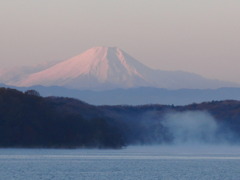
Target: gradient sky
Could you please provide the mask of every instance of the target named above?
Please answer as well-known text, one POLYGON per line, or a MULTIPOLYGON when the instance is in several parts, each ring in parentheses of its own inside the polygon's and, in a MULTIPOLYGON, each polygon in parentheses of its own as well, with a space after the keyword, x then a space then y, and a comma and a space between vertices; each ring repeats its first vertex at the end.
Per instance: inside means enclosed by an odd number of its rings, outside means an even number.
POLYGON ((240 82, 240 0, 0 0, 0 68, 16 65, 31 65, 43 62, 50 61, 64 60, 83 52, 87 49, 96 46, 117 46, 124 50, 143 63, 155 69, 170 70, 180 70, 197 73, 206 77, 232 81, 240 82))

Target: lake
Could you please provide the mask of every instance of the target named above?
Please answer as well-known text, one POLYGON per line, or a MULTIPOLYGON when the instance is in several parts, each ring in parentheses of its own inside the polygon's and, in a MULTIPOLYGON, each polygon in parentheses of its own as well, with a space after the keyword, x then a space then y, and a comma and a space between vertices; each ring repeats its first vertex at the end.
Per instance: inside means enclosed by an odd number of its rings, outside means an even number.
POLYGON ((148 146, 136 147, 132 146, 121 150, 67 149, 0 149, 0 179, 7 180, 95 180, 169 180, 220 180, 218 179, 235 180, 240 179, 240 147, 216 146, 217 147, 209 146, 148 146))

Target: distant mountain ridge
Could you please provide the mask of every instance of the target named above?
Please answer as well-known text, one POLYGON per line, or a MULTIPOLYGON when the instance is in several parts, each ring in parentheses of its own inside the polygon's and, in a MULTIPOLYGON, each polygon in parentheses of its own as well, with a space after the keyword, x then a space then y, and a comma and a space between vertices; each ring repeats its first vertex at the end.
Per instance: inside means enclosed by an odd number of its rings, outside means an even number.
POLYGON ((24 91, 32 89, 36 90, 43 96, 50 96, 69 97, 78 99, 94 105, 135 105, 152 104, 185 105, 195 103, 200 103, 206 101, 232 100, 240 100, 240 88, 230 88, 208 89, 186 89, 172 90, 156 88, 148 87, 144 87, 124 89, 117 89, 101 91, 83 90, 78 90, 70 89, 62 87, 55 86, 47 87, 42 86, 20 87, 8 86, 0 83, 0 87, 7 87, 14 88, 19 90, 24 91))
POLYGON ((25 87, 38 85, 47 86, 59 86, 73 89, 98 90, 106 90, 120 88, 154 87, 158 88, 177 89, 185 88, 196 89, 216 88, 227 87, 235 87, 240 85, 234 83, 216 80, 208 79, 193 73, 189 73, 180 71, 165 71, 152 69, 144 65, 122 50, 116 47, 96 47, 88 50, 79 55, 65 61, 60 62, 37 72, 30 73, 22 78, 20 78, 16 81, 4 82, 5 84, 25 87))

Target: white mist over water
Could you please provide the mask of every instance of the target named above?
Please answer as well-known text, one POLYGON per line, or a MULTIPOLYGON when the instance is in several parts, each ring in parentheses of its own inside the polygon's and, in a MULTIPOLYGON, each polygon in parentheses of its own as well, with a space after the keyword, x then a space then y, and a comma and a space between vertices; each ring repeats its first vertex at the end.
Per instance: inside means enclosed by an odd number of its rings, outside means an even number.
POLYGON ((217 141, 217 134, 220 127, 219 126, 216 122, 216 121, 209 113, 201 111, 188 111, 184 112, 173 112, 166 114, 163 122, 162 123, 168 130, 173 139, 174 144, 189 144, 208 143, 213 143, 217 141))

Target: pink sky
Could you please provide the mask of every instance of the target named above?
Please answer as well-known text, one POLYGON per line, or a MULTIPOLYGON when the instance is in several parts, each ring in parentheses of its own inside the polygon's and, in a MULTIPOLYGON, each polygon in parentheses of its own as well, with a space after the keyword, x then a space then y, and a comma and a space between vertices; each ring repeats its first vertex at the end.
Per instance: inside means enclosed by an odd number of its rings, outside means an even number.
POLYGON ((0 67, 19 65, 36 64, 47 61, 51 61, 64 60, 81 53, 87 49, 96 46, 115 46, 119 47, 127 52, 143 63, 153 68, 165 70, 180 70, 197 73, 206 77, 239 82, 240 73, 239 69, 240 65, 240 0, 197 0, 193 1, 185 0, 173 0, 169 1, 163 0, 101 0, 103 1, 95 0, 84 1, 74 0, 33 0, 12 1, 2 0, 0 3, 0 67))

